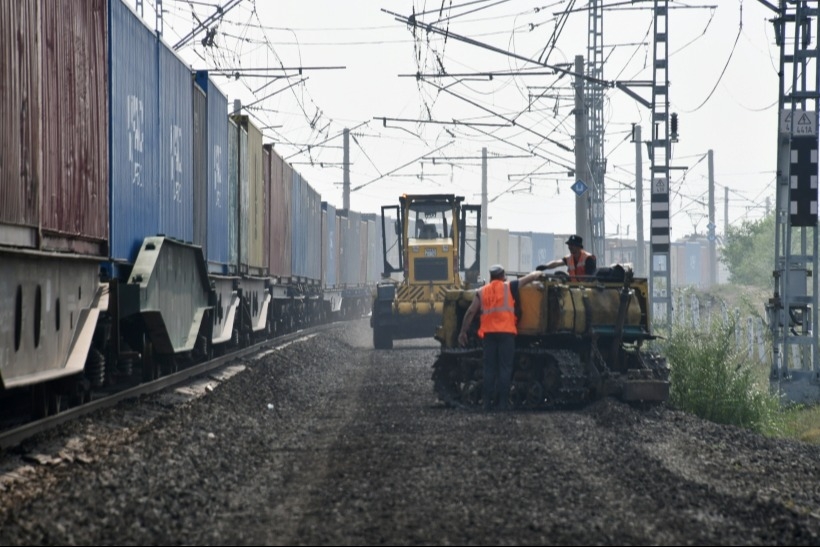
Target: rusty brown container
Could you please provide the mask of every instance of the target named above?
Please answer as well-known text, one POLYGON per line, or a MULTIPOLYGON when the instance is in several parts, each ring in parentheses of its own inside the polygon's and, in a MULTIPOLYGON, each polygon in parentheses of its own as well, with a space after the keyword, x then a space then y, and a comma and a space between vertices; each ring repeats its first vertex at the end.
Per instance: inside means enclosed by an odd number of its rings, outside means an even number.
POLYGON ((41 3, 42 137, 43 163, 41 213, 43 249, 62 250, 94 255, 106 255, 108 251, 108 187, 107 12, 107 0, 54 0, 41 3))
POLYGON ((292 274, 291 248, 292 244, 291 222, 292 186, 293 172, 291 166, 286 163, 276 150, 267 144, 270 158, 270 184, 268 194, 267 221, 269 268, 270 275, 279 278, 290 278, 292 274))
POLYGON ((31 0, 0 1, 0 117, 4 127, 0 134, 0 244, 30 247, 37 246, 41 185, 41 93, 38 52, 40 39, 39 18, 39 7, 42 2, 31 0))

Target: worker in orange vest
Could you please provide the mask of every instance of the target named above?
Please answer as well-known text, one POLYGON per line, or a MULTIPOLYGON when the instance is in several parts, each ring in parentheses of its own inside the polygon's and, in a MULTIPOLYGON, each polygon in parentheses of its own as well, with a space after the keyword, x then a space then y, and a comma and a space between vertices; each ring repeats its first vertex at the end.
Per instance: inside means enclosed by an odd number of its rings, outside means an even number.
POLYGON ((509 396, 512 376, 517 319, 515 313, 515 303, 520 288, 534 281, 543 275, 540 271, 532 272, 517 280, 507 281, 505 271, 502 265, 498 264, 490 267, 490 283, 478 289, 470 306, 465 314, 458 340, 463 347, 467 344, 467 332, 477 313, 481 312, 478 336, 483 340, 484 360, 483 405, 485 410, 490 410, 495 405, 501 410, 509 409, 509 396))
POLYGON ((538 266, 537 270, 552 269, 563 266, 567 266, 567 273, 571 281, 578 281, 595 275, 597 268, 597 260, 595 256, 583 249, 583 238, 577 235, 571 235, 566 242, 570 252, 570 254, 560 259, 554 260, 548 263, 538 266))

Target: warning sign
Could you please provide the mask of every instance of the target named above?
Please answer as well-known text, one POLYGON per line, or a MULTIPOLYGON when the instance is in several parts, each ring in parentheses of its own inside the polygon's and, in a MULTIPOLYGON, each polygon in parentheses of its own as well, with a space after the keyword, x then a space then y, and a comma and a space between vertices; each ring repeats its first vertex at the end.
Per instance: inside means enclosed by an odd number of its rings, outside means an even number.
POLYGON ((780 114, 780 132, 786 134, 797 136, 817 136, 817 113, 812 111, 796 110, 783 110, 780 114))

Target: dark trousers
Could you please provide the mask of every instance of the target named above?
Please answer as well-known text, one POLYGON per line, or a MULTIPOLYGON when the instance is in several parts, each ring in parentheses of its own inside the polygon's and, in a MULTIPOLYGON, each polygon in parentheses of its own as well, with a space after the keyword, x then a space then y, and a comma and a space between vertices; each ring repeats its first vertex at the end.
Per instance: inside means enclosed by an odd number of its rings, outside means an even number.
POLYGON ((485 409, 491 409, 494 402, 500 409, 505 410, 509 408, 509 396, 512 377, 513 363, 515 344, 515 335, 506 333, 486 333, 483 340, 484 358, 483 404, 485 409))

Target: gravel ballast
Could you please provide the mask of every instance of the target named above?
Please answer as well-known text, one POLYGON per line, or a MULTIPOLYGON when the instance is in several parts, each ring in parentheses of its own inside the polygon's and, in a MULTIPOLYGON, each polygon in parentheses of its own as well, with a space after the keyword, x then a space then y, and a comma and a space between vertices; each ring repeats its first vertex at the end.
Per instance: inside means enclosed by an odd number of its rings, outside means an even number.
POLYGON ((575 544, 818 545, 820 537, 820 447, 795 441, 771 439, 738 428, 716 425, 668 408, 637 409, 609 399, 572 411, 488 413, 447 408, 437 402, 430 377, 438 346, 431 340, 397 342, 394 350, 373 350, 368 320, 361 320, 244 362, 234 376, 202 380, 193 395, 165 394, 131 402, 65 426, 0 456, 0 543, 7 545, 56 544, 117 544, 444 545, 575 544))

